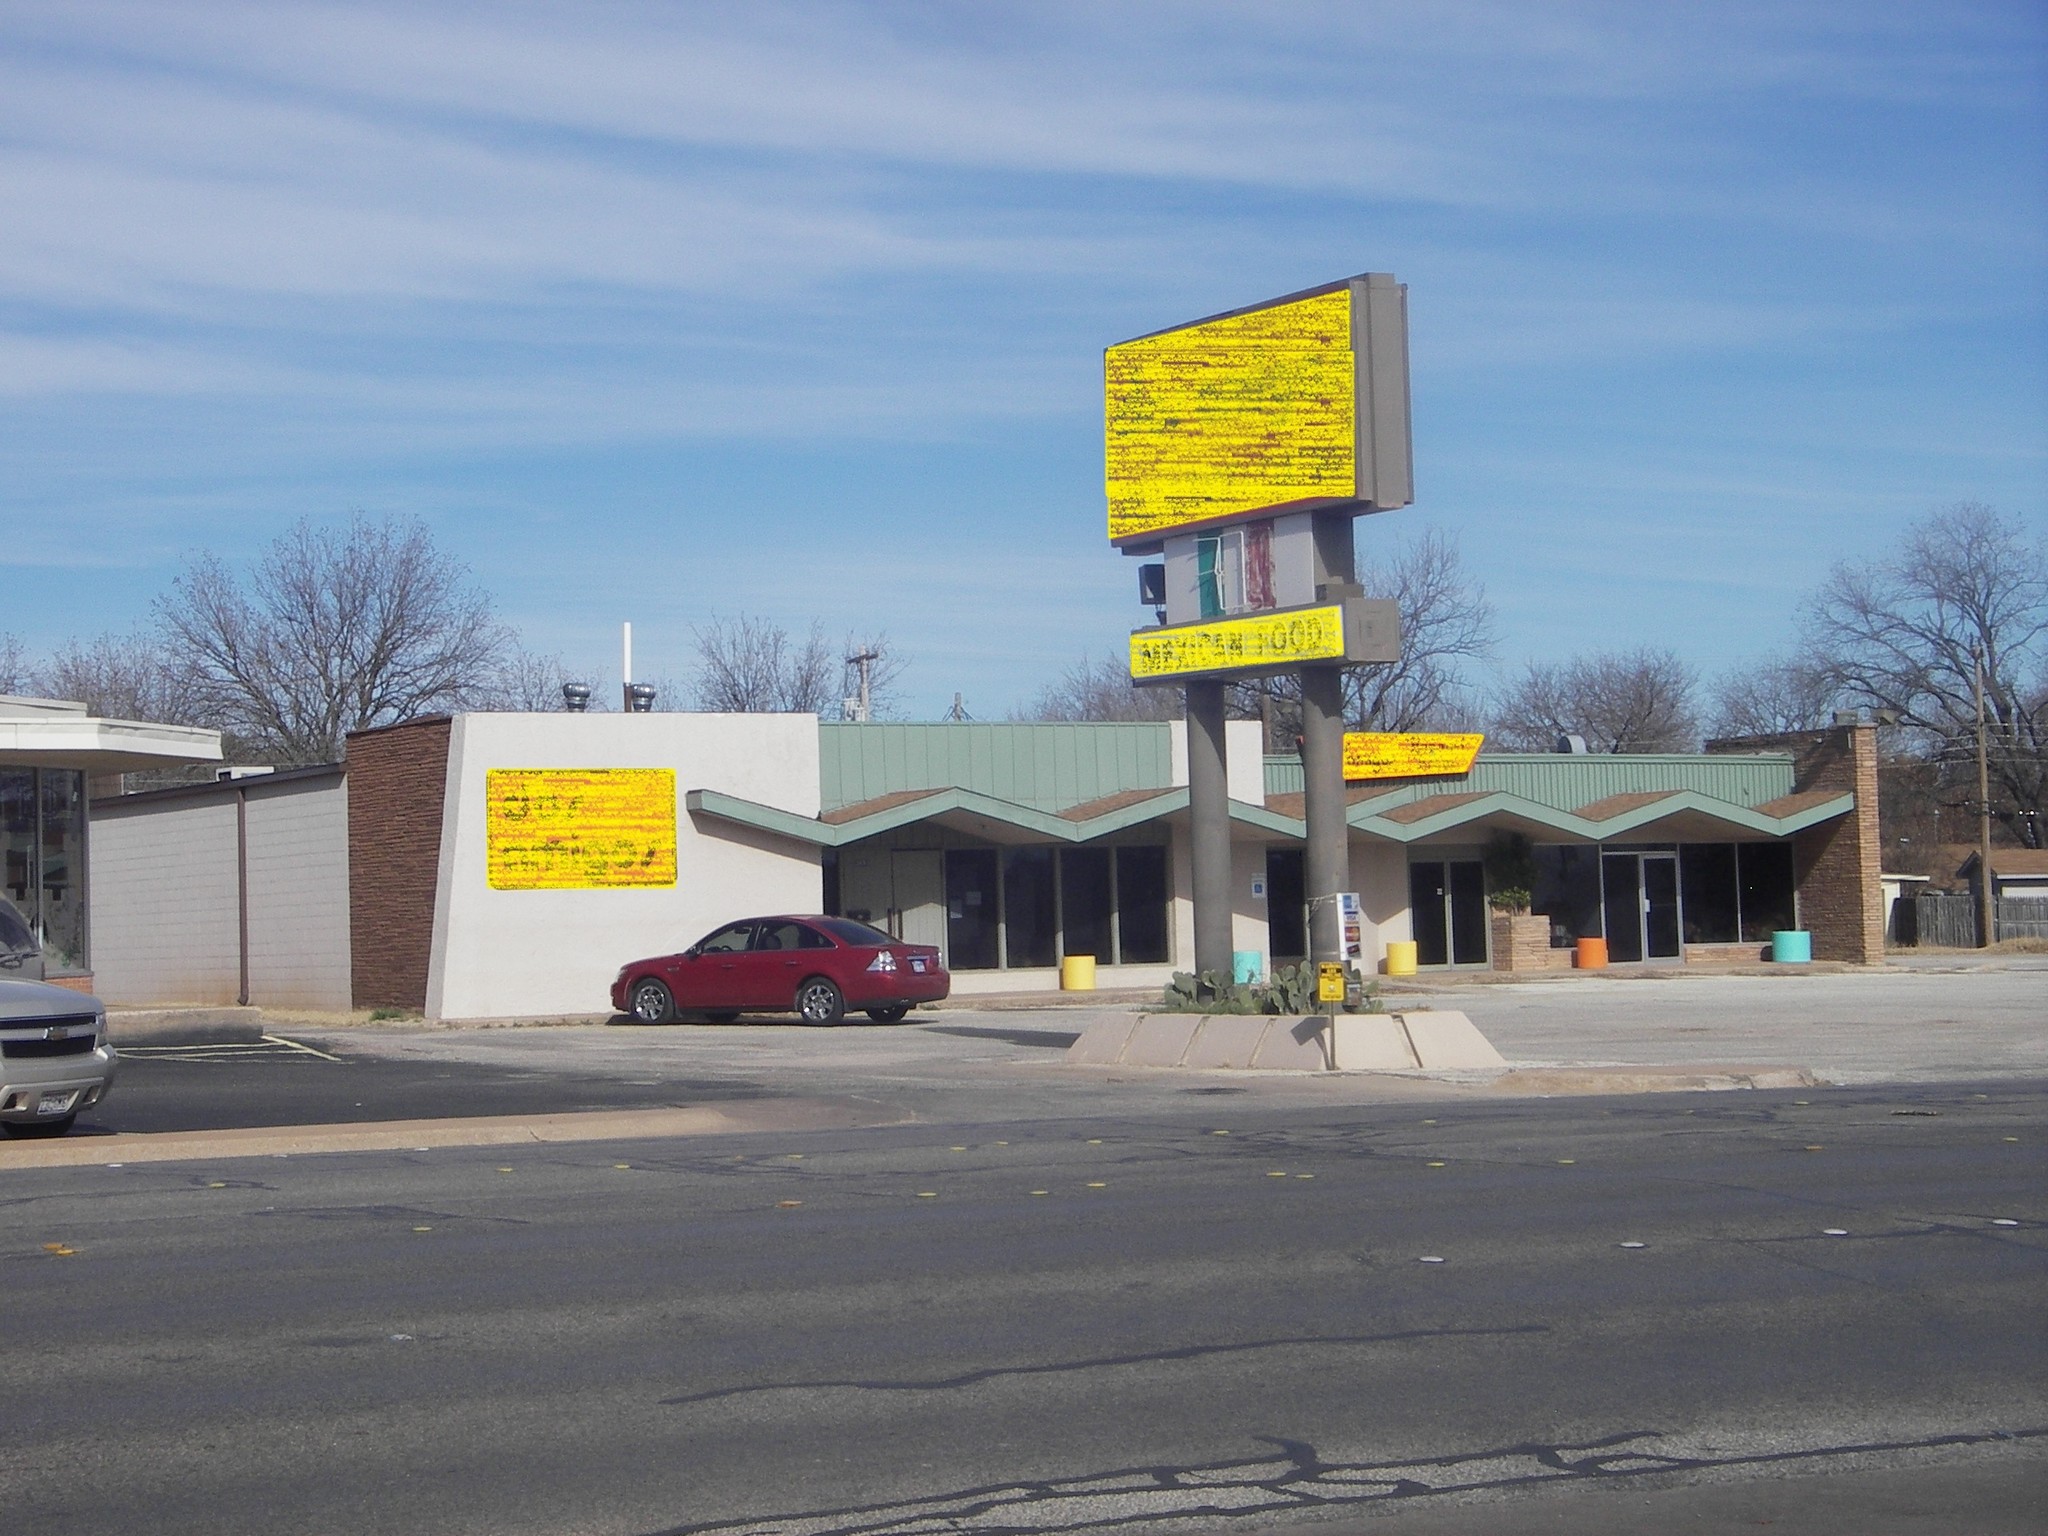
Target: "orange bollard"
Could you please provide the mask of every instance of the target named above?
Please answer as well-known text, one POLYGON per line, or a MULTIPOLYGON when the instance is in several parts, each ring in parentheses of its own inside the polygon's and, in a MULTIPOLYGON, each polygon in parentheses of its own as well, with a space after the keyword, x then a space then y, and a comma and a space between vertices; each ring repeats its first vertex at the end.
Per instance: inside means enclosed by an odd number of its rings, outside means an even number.
POLYGON ((1604 969, 1609 964, 1607 942, 1604 937, 1583 937, 1576 940, 1575 967, 1581 969, 1604 969))

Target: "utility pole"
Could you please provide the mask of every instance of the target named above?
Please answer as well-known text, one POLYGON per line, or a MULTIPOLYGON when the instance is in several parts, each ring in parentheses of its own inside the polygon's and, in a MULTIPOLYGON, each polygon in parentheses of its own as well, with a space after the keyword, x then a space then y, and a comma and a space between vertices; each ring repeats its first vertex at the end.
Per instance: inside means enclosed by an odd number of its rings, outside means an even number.
POLYGON ((880 652, 868 649, 846 658, 847 665, 858 667, 859 679, 855 719, 863 724, 872 720, 871 669, 874 662, 879 659, 880 652))
POLYGON ((1991 862, 1991 821, 1988 786, 1988 759, 1984 697, 1984 656, 1981 646, 1972 645, 1976 718, 1979 840, 1979 901, 1980 947, 1989 947, 1996 940, 1996 901, 1991 862))

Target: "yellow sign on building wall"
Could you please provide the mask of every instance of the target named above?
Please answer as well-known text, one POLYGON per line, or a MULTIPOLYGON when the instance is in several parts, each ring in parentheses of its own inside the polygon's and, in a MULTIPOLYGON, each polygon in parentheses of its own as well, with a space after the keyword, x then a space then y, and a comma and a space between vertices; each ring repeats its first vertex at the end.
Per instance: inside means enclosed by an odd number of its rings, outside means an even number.
POLYGON ((1455 775, 1469 773, 1484 740, 1481 734, 1350 733, 1343 737, 1344 778, 1348 780, 1455 775))
POLYGON ((488 884, 494 889, 589 889, 672 885, 676 884, 677 840, 675 773, 670 769, 496 769, 487 771, 485 804, 488 884))
POLYGON ((1111 346, 1105 353, 1105 423, 1109 537, 1114 543, 1186 525, 1296 503, 1351 499, 1358 494, 1357 358, 1353 346, 1352 290, 1339 288, 1111 346))
POLYGON ((1304 662, 1338 659, 1345 657, 1344 609, 1339 605, 1332 605, 1143 630, 1131 635, 1131 676, 1136 681, 1236 670, 1286 667, 1304 662))

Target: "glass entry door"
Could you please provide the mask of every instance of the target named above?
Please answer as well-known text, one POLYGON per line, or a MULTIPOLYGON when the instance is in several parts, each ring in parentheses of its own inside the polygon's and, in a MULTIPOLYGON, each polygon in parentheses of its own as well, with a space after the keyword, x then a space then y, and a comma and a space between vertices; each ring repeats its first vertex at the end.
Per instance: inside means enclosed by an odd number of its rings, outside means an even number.
POLYGON ((1605 928, 1610 959, 1617 962, 1633 962, 1648 959, 1678 959, 1682 956, 1677 861, 1675 853, 1604 853, 1601 862, 1605 928))
POLYGON ((1483 864, 1478 860, 1412 862, 1410 868, 1410 909, 1419 965, 1482 965, 1488 962, 1488 928, 1483 864))

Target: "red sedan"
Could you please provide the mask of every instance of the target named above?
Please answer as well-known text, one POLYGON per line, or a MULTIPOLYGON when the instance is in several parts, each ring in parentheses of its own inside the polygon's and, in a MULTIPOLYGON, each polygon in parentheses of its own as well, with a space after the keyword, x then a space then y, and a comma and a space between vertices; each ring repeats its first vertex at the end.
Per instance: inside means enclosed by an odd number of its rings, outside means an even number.
POLYGON ((612 1006, 643 1024, 667 1022, 680 1012, 701 1014, 723 1023, 745 1012, 796 1012, 807 1024, 837 1024, 848 1009, 860 1009, 879 1022, 900 1021, 914 1005, 946 998, 951 981, 936 948, 902 943, 865 924, 834 916, 776 916, 743 920, 725 925, 681 953, 630 962, 621 968, 611 988, 612 1006))

